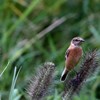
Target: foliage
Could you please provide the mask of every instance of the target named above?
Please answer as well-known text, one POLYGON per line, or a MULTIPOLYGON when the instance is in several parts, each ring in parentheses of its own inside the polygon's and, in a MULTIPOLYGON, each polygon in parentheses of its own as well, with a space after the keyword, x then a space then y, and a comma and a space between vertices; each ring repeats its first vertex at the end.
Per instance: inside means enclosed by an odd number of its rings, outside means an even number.
MULTIPOLYGON (((69 45, 71 39, 75 36, 79 36, 83 37, 86 41, 83 46, 83 51, 87 51, 89 49, 99 49, 100 47, 100 4, 99 0, 0 0, 0 39, 0 73, 3 73, 2 72, 9 61, 10 61, 10 64, 5 71, 0 79, 0 95, 2 100, 7 100, 8 96, 9 98, 10 88, 12 83, 13 75, 13 71, 15 67, 16 66, 19 70, 21 65, 22 67, 19 76, 16 83, 16 89, 21 97, 20 99, 23 100, 28 100, 28 95, 26 94, 24 89, 30 76, 34 74, 37 67, 42 64, 46 61, 51 61, 55 63, 57 67, 56 68, 55 77, 56 75, 55 82, 55 87, 58 88, 54 90, 54 95, 48 96, 47 95, 47 100, 58 100, 59 98, 59 94, 63 90, 63 86, 59 80, 64 64, 64 55, 66 50, 69 45)), ((82 100, 84 96, 84 100, 89 100, 89 97, 91 100, 95 100, 96 98, 100 99, 100 82, 99 75, 96 75, 94 79, 92 81, 88 82, 87 81, 87 86, 79 93, 81 94, 77 96, 72 100, 82 100)), ((73 74, 73 71, 70 73, 73 74)))

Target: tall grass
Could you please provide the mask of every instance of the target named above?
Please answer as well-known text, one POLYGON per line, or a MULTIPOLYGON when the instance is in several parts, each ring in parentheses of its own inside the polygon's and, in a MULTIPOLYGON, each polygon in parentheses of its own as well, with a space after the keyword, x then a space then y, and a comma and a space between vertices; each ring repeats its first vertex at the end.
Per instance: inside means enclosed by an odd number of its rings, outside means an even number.
MULTIPOLYGON (((28 100, 28 95, 25 94, 23 89, 25 86, 26 81, 30 76, 30 74, 34 74, 36 68, 40 65, 46 61, 50 61, 54 62, 57 66, 55 74, 56 75, 55 82, 57 88, 58 89, 54 91, 55 96, 47 96, 47 100, 53 100, 53 99, 57 100, 59 98, 59 94, 63 89, 63 85, 59 85, 60 81, 59 80, 64 64, 64 55, 66 50, 69 45, 71 39, 75 36, 79 36, 83 37, 86 41, 84 45, 83 46, 83 51, 87 51, 89 49, 99 49, 100 47, 100 11, 99 0, 82 0, 84 1, 76 0, 77 1, 71 0, 18 0, 0 0, 0 38, 0 72, 4 73, 0 75, 3 77, 1 78, 0 79, 0 93, 2 98, 0 99, 5 100, 8 98, 12 80, 13 78, 13 73, 14 67, 12 66, 18 66, 18 70, 20 65, 24 67, 21 71, 17 81, 17 86, 18 86, 17 90, 14 91, 21 95, 22 95, 20 99, 28 100), (5 68, 9 60, 10 62, 10 66, 5 68)), ((83 100, 82 99, 84 95, 88 98, 90 97, 99 98, 99 82, 100 82, 98 78, 100 76, 95 76, 95 82, 94 80, 89 83, 80 94, 80 95, 75 97, 75 100, 79 99, 83 100)), ((73 72, 71 72, 71 76, 73 76, 73 72)))
POLYGON ((17 91, 17 89, 15 89, 16 82, 20 71, 21 70, 21 66, 20 68, 17 73, 17 68, 15 66, 14 71, 14 73, 11 86, 9 97, 9 100, 20 100, 21 95, 19 94, 18 96, 17 91))
POLYGON ((8 63, 1 73, 0 74, 0 78, 2 78, 2 76, 8 67, 10 62, 8 62, 8 63))

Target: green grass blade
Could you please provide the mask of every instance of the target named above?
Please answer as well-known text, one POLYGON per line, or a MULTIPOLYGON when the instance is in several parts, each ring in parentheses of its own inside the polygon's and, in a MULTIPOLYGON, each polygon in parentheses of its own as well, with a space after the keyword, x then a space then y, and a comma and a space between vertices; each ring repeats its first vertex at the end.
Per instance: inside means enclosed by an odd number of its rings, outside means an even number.
MULTIPOLYGON (((4 39, 7 39, 11 34, 14 30, 15 28, 16 30, 16 26, 17 28, 19 24, 26 19, 26 17, 30 14, 33 9, 34 11, 34 9, 40 1, 41 0, 33 0, 30 5, 26 10, 20 17, 18 21, 17 20, 15 24, 11 26, 12 27, 3 34, 6 34, 6 38, 4 39)), ((5 42, 7 40, 2 41, 5 42)))
POLYGON ((1 78, 3 74, 8 67, 10 62, 8 62, 7 66, 6 66, 2 72, 1 71, 0 78, 1 78))
POLYGON ((20 67, 20 68, 17 73, 17 68, 15 66, 14 73, 12 83, 10 92, 9 99, 9 100, 13 100, 13 96, 14 90, 18 76, 20 71, 22 67, 20 67))

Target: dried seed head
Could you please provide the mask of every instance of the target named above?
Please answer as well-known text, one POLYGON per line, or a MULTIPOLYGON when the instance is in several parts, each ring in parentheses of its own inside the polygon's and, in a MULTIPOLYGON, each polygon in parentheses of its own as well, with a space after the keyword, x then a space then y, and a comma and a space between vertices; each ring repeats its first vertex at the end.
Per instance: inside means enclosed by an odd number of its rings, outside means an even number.
POLYGON ((85 80, 90 76, 88 75, 91 75, 95 72, 99 65, 98 60, 99 56, 97 51, 95 51, 97 50, 86 53, 83 59, 83 63, 81 63, 80 67, 81 65, 81 67, 78 73, 75 77, 68 81, 70 82, 66 83, 68 84, 65 89, 65 90, 63 94, 63 100, 70 100, 70 98, 71 98, 73 94, 77 93, 77 92, 82 85, 83 85, 85 80))
POLYGON ((52 82, 53 76, 54 71, 55 67, 54 63, 50 62, 46 62, 48 63, 44 63, 43 67, 39 69, 36 76, 33 76, 31 80, 30 81, 27 91, 30 96, 32 100, 41 100, 43 96, 44 97, 46 95, 48 88, 52 82))

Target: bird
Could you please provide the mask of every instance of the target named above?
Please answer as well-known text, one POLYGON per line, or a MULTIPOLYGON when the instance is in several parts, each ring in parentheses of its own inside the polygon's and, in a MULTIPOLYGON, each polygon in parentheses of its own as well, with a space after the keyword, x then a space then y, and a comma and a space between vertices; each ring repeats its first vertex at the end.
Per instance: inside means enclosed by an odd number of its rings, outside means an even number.
POLYGON ((70 45, 66 51, 65 56, 65 67, 61 75, 61 79, 59 80, 64 81, 65 81, 66 78, 69 72, 73 69, 74 71, 74 68, 78 63, 80 60, 82 56, 83 52, 81 45, 81 43, 82 45, 85 40, 83 38, 79 37, 75 37, 71 40, 70 45))

